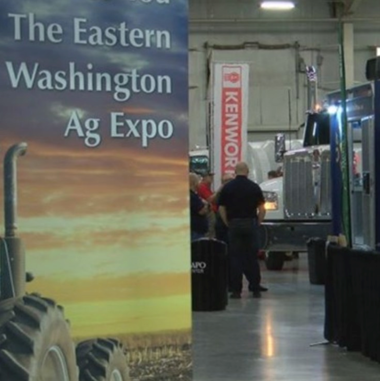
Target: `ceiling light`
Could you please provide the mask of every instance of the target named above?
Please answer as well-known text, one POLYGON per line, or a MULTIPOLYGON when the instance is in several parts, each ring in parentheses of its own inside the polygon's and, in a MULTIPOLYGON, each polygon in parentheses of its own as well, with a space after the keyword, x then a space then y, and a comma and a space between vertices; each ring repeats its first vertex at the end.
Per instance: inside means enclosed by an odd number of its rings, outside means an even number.
POLYGON ((264 1, 261 3, 261 7, 262 9, 273 10, 290 10, 294 8, 295 6, 294 2, 290 1, 264 1))

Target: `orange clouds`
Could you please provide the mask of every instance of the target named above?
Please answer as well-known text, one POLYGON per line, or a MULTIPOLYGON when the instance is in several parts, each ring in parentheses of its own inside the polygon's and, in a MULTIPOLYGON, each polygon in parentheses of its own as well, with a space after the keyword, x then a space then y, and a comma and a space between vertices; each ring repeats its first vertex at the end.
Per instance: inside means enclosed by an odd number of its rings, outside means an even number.
POLYGON ((188 229, 188 225, 184 223, 176 227, 170 227, 160 226, 158 218, 146 223, 146 227, 138 229, 130 229, 128 222, 126 220, 126 226, 115 229, 112 225, 111 230, 105 223, 103 229, 99 228, 89 229, 73 229, 69 231, 70 235, 63 232, 50 233, 42 233, 20 232, 20 235, 25 243, 28 250, 36 252, 55 249, 66 246, 66 250, 72 255, 77 251, 83 251, 84 247, 104 248, 105 255, 109 252, 108 247, 114 245, 124 249, 125 253, 130 253, 133 248, 141 246, 141 244, 148 245, 158 241, 170 244, 178 239, 178 236, 186 238, 189 234, 188 229))
MULTIPOLYGON (((49 144, 33 140, 28 142, 28 153, 18 161, 18 220, 19 234, 25 242, 27 253, 27 267, 40 279, 92 279, 101 274, 108 277, 117 277, 143 273, 183 272, 187 268, 189 261, 188 166, 187 157, 176 144, 167 142, 167 153, 161 154, 158 150, 137 148, 114 144, 112 148, 88 149, 77 144, 67 145, 49 144)), ((0 193, 0 203, 4 199, 0 193)))
POLYGON ((37 143, 29 144, 28 152, 25 157, 20 158, 18 163, 19 181, 19 196, 20 216, 26 217, 50 215, 64 215, 68 217, 101 213, 110 214, 117 212, 152 211, 159 210, 171 215, 182 213, 187 207, 188 188, 187 183, 187 159, 169 155, 164 156, 157 153, 135 149, 121 149, 113 151, 102 150, 55 148, 37 143))

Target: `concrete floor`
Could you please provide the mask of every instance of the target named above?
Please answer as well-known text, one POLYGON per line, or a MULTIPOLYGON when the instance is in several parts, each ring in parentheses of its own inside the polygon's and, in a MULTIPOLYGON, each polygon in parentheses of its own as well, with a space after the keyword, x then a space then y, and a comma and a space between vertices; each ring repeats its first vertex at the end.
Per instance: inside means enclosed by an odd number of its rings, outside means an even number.
POLYGON ((332 345, 309 346, 311 344, 324 342, 323 332, 324 316, 324 287, 309 284, 306 254, 301 254, 300 259, 286 262, 283 272, 269 272, 262 267, 263 284, 269 287, 269 291, 262 294, 262 299, 254 299, 245 291, 241 300, 230 300, 226 312, 201 312, 193 313, 194 373, 194 381, 356 381, 360 380, 369 381, 380 379, 380 365, 371 361, 360 354, 349 352, 332 345))

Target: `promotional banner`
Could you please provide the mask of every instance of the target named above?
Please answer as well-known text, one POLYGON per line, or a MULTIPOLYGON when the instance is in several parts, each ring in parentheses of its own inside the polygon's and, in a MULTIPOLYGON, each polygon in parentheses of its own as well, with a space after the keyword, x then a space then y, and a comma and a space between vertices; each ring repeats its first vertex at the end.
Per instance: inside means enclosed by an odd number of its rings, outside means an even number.
POLYGON ((213 89, 212 93, 213 105, 212 144, 212 156, 213 170, 215 173, 215 185, 220 185, 221 176, 225 173, 234 173, 235 166, 240 161, 245 160, 247 139, 248 108, 249 90, 249 64, 227 64, 217 63, 213 65, 213 89))
POLYGON ((0 292, 0 379, 5 381, 150 380, 191 380, 191 316, 189 218, 188 207, 188 12, 186 0, 76 0, 1 1, 0 88, 0 156, 7 159, 4 166, 5 198, 5 232, 0 234, 1 285, 0 292))

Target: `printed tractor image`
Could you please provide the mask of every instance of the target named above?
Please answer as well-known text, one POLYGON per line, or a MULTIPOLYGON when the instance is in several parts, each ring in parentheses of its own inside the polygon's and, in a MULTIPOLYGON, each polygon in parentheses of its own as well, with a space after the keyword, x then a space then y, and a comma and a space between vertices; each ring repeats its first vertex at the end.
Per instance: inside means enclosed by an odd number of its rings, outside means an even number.
POLYGON ((53 300, 37 294, 25 294, 26 282, 33 281, 33 276, 25 271, 25 252, 22 240, 16 236, 17 224, 17 215, 16 211, 17 201, 17 158, 24 155, 27 150, 27 143, 19 143, 9 148, 4 159, 4 201, 5 235, 0 241, 0 381, 126 381, 130 380, 125 349, 116 339, 99 338, 82 342, 76 345, 70 335, 70 329, 68 321, 64 318, 64 309, 53 300))

